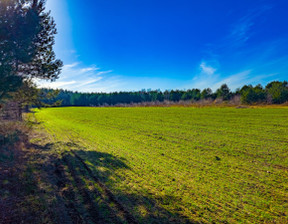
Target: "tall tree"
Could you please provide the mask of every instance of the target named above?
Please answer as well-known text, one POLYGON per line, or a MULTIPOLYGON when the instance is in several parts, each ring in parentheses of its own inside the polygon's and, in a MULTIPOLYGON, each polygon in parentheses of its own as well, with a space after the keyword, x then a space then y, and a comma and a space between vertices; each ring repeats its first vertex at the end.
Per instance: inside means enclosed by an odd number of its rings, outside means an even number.
POLYGON ((206 99, 210 98, 213 93, 213 92, 210 88, 206 88, 202 90, 201 95, 201 99, 206 99))
POLYGON ((231 92, 227 84, 222 84, 220 88, 216 90, 217 97, 222 97, 224 101, 225 100, 229 100, 231 97, 231 92))
POLYGON ((23 84, 26 85, 28 81, 36 78, 48 80, 54 80, 58 78, 63 64, 61 60, 57 60, 53 48, 55 41, 56 25, 49 12, 45 12, 45 0, 0 0, 0 100, 8 95, 9 93, 17 91, 23 84))

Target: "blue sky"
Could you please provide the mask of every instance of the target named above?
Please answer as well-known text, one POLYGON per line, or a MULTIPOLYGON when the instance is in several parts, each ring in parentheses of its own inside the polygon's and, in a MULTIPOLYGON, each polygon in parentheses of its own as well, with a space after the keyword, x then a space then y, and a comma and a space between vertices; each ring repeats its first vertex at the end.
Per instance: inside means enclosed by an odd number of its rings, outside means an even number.
POLYGON ((209 87, 215 90, 223 83, 227 83, 232 90, 245 84, 260 84, 264 85, 273 80, 288 80, 288 2, 284 0, 244 0, 240 1, 222 0, 203 0, 199 1, 189 0, 122 0, 84 0, 47 0, 47 7, 56 21, 58 31, 55 48, 57 57, 63 60, 64 64, 62 73, 56 82, 40 82, 40 86, 90 92, 106 92, 126 90, 157 89, 179 89, 204 88, 209 87))

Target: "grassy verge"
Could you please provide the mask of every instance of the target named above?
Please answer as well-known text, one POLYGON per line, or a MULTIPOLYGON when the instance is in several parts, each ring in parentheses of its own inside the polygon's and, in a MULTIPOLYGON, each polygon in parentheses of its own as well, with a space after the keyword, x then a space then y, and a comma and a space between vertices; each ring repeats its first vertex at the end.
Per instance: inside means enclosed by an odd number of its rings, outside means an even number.
POLYGON ((32 131, 33 121, 26 122, 1 122, 0 129, 1 142, 0 147, 0 223, 10 224, 11 223, 61 223, 57 217, 63 217, 59 208, 62 205, 57 203, 56 192, 53 181, 49 178, 53 170, 55 157, 55 153, 46 151, 49 149, 44 144, 46 139, 40 129, 32 131), (38 141, 39 139, 43 145, 38 145, 30 142, 38 141))

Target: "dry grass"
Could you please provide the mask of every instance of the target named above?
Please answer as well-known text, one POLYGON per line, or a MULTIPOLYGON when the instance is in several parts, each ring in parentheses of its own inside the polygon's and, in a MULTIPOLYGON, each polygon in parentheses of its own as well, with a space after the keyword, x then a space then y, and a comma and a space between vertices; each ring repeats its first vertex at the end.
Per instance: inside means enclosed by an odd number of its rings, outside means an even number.
POLYGON ((258 103, 257 103, 250 105, 241 103, 241 97, 239 96, 234 96, 231 100, 227 101, 222 100, 224 99, 218 98, 214 100, 210 98, 208 99, 202 99, 197 101, 185 100, 187 101, 181 100, 176 102, 167 100, 161 101, 146 102, 136 103, 124 104, 122 103, 114 105, 110 105, 106 104, 100 107, 194 107, 198 108, 207 107, 220 107, 220 108, 224 107, 249 108, 284 108, 288 106, 288 102, 281 104, 258 103))
POLYGON ((2 158, 5 157, 7 153, 10 154, 12 153, 12 149, 17 151, 22 149, 21 148, 27 143, 28 139, 28 135, 30 130, 30 128, 26 123, 22 122, 10 121, 6 121, 0 120, 0 150, 1 152, 0 157, 0 161, 4 159, 2 158))
POLYGON ((0 125, 0 191, 0 223, 22 223, 24 215, 21 213, 21 209, 17 206, 23 202, 23 187, 27 183, 31 181, 24 177, 25 169, 25 153, 23 149, 28 140, 28 134, 30 129, 24 122, 5 121, 0 120, 0 125))

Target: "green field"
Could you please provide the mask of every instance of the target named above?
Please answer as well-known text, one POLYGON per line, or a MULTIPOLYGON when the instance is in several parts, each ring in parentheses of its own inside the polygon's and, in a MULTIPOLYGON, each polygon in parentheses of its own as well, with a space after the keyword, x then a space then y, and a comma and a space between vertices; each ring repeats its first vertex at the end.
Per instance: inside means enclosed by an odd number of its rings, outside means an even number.
MULTIPOLYGON (((95 177, 112 192, 113 196, 138 223, 274 223, 288 223, 288 108, 250 108, 244 109, 226 108, 84 108, 56 108, 44 109, 36 112, 35 116, 40 125, 46 129, 49 134, 49 141, 54 144, 60 154, 67 150, 71 150, 84 161, 95 177)), ((88 180, 79 172, 78 177, 85 183, 91 199, 97 205, 99 198, 93 192, 97 187, 93 180, 88 180)), ((112 201, 109 206, 114 206, 112 201)))

